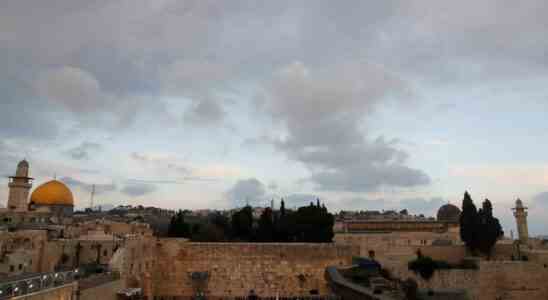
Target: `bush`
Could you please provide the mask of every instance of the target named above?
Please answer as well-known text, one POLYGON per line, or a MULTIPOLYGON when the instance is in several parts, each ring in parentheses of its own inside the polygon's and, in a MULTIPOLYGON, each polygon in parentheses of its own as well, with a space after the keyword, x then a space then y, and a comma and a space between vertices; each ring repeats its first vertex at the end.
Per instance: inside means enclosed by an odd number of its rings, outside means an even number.
POLYGON ((419 274, 423 279, 427 280, 427 281, 431 279, 437 266, 436 262, 430 257, 425 256, 421 256, 416 259, 408 263, 408 269, 411 270, 417 274, 419 274))
POLYGON ((432 277, 435 270, 446 269, 450 269, 454 267, 447 262, 443 261, 433 260, 431 257, 425 256, 422 253, 420 249, 416 253, 418 257, 414 260, 409 262, 408 267, 411 270, 420 275, 423 279, 428 280, 432 277))

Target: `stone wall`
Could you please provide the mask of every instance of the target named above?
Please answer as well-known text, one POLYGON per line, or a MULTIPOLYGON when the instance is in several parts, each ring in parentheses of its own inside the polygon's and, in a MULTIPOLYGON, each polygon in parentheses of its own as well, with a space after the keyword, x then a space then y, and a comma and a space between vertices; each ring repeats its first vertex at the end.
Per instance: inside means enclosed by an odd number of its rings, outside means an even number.
POLYGON ((435 233, 431 232, 390 232, 386 233, 337 233, 334 239, 336 243, 341 244, 358 246, 360 256, 368 257, 370 251, 374 251, 376 259, 383 265, 398 265, 404 262, 406 263, 410 260, 416 257, 416 251, 433 245, 434 241, 441 240, 452 241, 452 243, 457 244, 459 240, 458 232, 435 233))
POLYGON ((421 253, 425 256, 431 257, 436 260, 439 260, 447 262, 451 264, 460 264, 466 255, 466 250, 465 246, 459 245, 453 246, 428 246, 420 247, 421 253))
POLYGON ((50 289, 42 290, 38 292, 16 297, 12 298, 12 300, 72 300, 77 288, 77 282, 72 283, 68 284, 62 286, 56 287, 50 289))
POLYGON ((495 299, 506 300, 535 299, 544 300, 548 299, 548 268, 536 263, 528 262, 482 262, 480 265, 480 283, 475 294, 480 296, 475 299, 495 299))
POLYGON ((42 272, 42 253, 47 240, 47 234, 45 231, 33 230, 20 230, 15 232, 2 232, 0 235, 0 277, 17 275, 30 272, 42 272))
POLYGON ((41 272, 50 272, 54 270, 55 266, 61 266, 66 268, 70 268, 85 264, 92 264, 97 262, 97 257, 99 257, 99 264, 109 264, 110 261, 116 250, 122 246, 122 241, 118 240, 105 240, 62 239, 58 240, 52 240, 47 242, 43 254, 41 272))
POLYGON ((126 278, 128 286, 138 286, 144 288, 144 294, 149 297, 190 297, 200 290, 204 291, 210 298, 245 296, 253 289, 259 296, 290 296, 309 295, 313 291, 325 296, 329 293, 325 275, 326 266, 337 266, 350 265, 352 256, 358 255, 358 247, 330 244, 288 244, 266 243, 191 243, 175 239, 160 239, 146 243, 141 240, 129 243, 123 251, 126 251, 123 276, 126 278), (208 280, 202 282, 191 277, 198 272, 208 273, 208 280))
POLYGON ((548 265, 548 250, 532 250, 530 251, 525 251, 523 254, 528 257, 529 261, 534 262, 545 265, 548 265))
POLYGON ((81 287, 80 291, 80 295, 78 300, 117 300, 117 292, 121 290, 123 285, 121 280, 111 280, 97 285, 85 288, 81 287))
POLYGON ((542 265, 530 262, 498 261, 480 261, 478 270, 462 270, 458 269, 450 270, 440 270, 435 272, 433 278, 427 282, 412 272, 408 271, 405 267, 392 271, 394 275, 402 279, 412 277, 419 283, 419 287, 423 288, 444 289, 463 288, 468 290, 473 300, 518 300, 522 299, 537 300, 548 299, 548 269, 542 265))

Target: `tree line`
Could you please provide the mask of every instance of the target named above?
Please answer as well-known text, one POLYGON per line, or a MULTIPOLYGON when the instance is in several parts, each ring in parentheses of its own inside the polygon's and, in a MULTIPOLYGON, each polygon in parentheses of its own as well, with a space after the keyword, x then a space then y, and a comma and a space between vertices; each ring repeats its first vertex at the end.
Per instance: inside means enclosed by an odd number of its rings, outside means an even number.
POLYGON ((235 212, 230 218, 219 213, 214 214, 204 223, 192 224, 187 223, 183 212, 179 211, 171 219, 168 231, 168 236, 189 238, 193 241, 202 242, 228 242, 232 241, 239 242, 302 242, 325 243, 332 242, 333 236, 334 217, 317 198, 316 204, 311 202, 309 206, 300 207, 295 211, 286 209, 282 199, 279 210, 265 208, 257 221, 253 218, 253 208, 248 205, 235 212))

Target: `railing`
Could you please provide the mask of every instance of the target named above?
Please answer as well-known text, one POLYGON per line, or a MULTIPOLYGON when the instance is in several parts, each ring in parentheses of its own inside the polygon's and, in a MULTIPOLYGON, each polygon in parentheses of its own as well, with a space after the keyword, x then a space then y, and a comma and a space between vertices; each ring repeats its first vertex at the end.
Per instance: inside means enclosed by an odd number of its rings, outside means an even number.
POLYGON ((394 298, 388 295, 380 295, 374 294, 374 291, 354 283, 348 280, 341 275, 338 270, 336 266, 331 266, 326 268, 325 276, 328 283, 332 292, 334 292, 337 296, 341 296, 343 299, 353 299, 376 300, 393 300, 394 298))
POLYGON ((78 279, 80 271, 77 269, 74 270, 26 275, 8 279, 7 281, 0 282, 0 299, 3 299, 20 296, 63 285, 71 283, 78 279))
POLYGON ((85 278, 81 278, 78 283, 78 286, 79 290, 83 290, 91 288, 102 285, 106 283, 112 282, 120 279, 120 274, 117 272, 104 272, 106 273, 93 274, 85 278))

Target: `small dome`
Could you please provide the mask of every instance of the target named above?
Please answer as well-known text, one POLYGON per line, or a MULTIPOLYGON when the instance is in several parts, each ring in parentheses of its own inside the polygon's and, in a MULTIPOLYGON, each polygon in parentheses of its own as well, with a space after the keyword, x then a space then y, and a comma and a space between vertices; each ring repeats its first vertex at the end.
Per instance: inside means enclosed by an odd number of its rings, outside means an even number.
POLYGON ((457 206, 451 204, 446 204, 439 208, 437 215, 437 219, 438 221, 449 222, 459 222, 461 211, 457 206))
POLYGON ((41 185, 34 190, 31 196, 31 202, 37 205, 60 205, 73 206, 74 204, 72 192, 70 190, 65 184, 57 180, 53 180, 48 182, 41 185))
POLYGON ((516 206, 517 208, 521 208, 523 207, 523 203, 521 199, 518 198, 516 201, 516 206))

